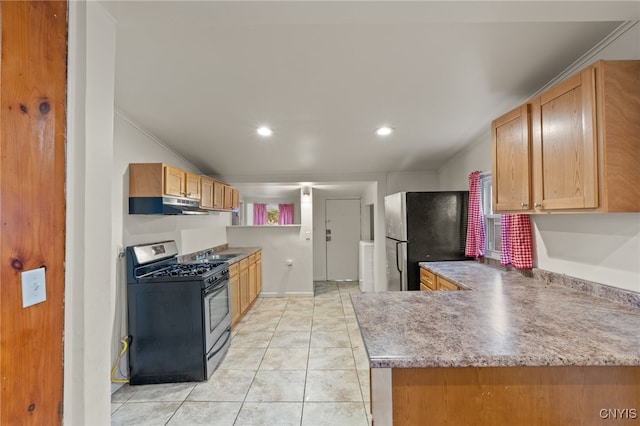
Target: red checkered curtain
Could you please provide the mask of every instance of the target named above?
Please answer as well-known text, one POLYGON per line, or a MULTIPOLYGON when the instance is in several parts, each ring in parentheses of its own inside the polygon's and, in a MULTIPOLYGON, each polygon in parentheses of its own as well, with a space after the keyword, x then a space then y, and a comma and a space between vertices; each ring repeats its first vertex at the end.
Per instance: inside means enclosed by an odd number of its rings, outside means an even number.
POLYGON ((485 252, 485 235, 484 222, 481 208, 480 185, 480 171, 474 171, 469 176, 469 208, 467 234, 466 241, 465 256, 478 258, 484 256, 485 252))
POLYGON ((501 221, 502 235, 501 264, 506 266, 510 264, 516 268, 521 269, 532 269, 532 236, 530 219, 528 215, 519 214, 513 215, 502 215, 501 221))

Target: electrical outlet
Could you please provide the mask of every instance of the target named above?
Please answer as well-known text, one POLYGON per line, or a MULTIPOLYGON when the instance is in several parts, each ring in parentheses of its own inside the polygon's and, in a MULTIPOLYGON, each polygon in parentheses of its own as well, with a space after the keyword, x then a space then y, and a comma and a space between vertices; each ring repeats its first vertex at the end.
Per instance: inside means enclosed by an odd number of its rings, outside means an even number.
POLYGON ((46 296, 45 267, 32 270, 21 272, 22 292, 22 296, 23 308, 37 304, 46 301, 46 296))

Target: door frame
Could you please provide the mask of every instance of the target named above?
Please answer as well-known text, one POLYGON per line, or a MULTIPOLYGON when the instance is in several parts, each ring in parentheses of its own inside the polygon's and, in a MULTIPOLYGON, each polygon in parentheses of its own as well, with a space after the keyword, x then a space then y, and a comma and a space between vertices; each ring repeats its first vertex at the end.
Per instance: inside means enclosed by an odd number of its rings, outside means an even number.
POLYGON ((65 181, 67 58, 67 1, 29 2, 13 1, 0 4, 2 63, 0 69, 0 148, 3 157, 0 172, 0 259, 0 302, 0 373, 2 380, 0 391, 0 424, 61 424, 63 416, 63 344, 64 322, 66 208, 65 181), (44 268, 45 301, 23 308, 21 289, 22 272, 44 268))

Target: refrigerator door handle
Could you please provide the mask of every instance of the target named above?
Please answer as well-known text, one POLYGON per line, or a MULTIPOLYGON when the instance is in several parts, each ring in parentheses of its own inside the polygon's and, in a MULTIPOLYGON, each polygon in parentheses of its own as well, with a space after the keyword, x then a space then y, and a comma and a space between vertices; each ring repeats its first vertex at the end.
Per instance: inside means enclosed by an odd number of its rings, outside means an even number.
POLYGON ((399 245, 403 243, 401 241, 397 241, 399 242, 396 242, 396 267, 398 271, 398 272, 402 273, 402 270, 400 269, 399 256, 399 245))

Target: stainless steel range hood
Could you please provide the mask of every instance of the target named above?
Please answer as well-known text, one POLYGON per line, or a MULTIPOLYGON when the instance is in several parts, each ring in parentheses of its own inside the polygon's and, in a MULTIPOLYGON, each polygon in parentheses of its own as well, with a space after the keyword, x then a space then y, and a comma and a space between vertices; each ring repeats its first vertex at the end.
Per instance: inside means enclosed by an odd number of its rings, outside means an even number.
POLYGON ((209 211, 201 209, 197 200, 193 200, 181 198, 164 196, 166 197, 129 197, 129 214, 162 215, 208 214, 209 211))

